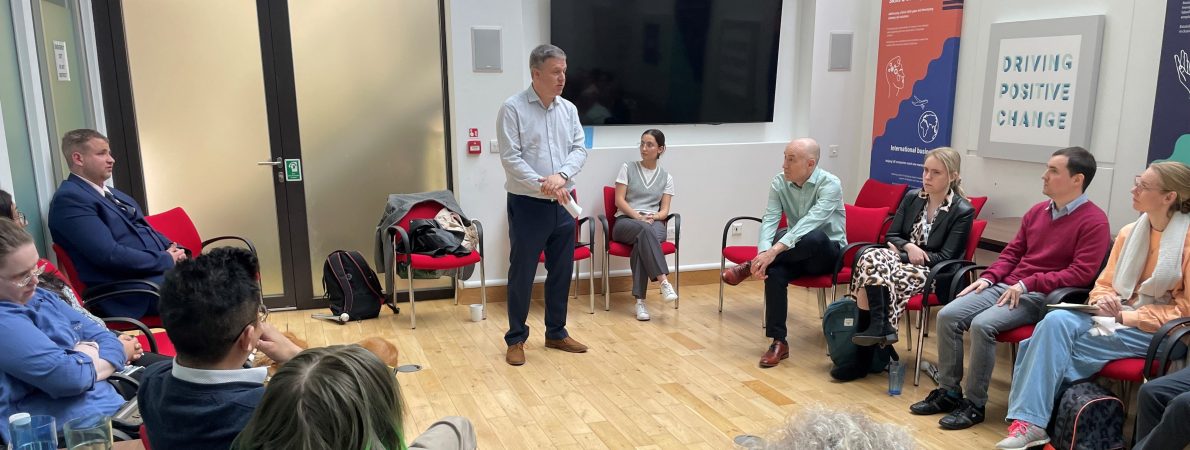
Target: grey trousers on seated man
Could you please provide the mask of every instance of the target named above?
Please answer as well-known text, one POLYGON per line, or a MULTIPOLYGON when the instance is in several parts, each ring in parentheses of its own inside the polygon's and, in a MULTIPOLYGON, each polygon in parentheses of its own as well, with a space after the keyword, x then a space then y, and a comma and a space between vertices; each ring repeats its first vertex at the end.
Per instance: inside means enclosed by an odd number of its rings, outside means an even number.
POLYGON ((999 298, 1010 286, 1006 284, 998 283, 977 293, 971 293, 953 300, 942 308, 937 317, 937 326, 940 387, 952 392, 962 392, 975 406, 982 407, 987 403, 987 393, 996 358, 996 336, 1001 332, 1039 322, 1046 312, 1046 294, 1031 292, 1021 295, 1016 309, 1007 305, 995 306, 999 298), (963 334, 967 330, 972 330, 971 343, 971 355, 965 392, 958 385, 963 378, 964 347, 963 334))

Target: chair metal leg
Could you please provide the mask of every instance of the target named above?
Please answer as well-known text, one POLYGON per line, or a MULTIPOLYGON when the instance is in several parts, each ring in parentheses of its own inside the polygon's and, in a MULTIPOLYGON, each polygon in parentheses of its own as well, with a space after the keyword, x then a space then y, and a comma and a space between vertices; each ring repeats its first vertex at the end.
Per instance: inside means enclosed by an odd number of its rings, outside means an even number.
POLYGON ((610 257, 605 251, 603 276, 604 286, 605 311, 610 311, 610 284, 609 277, 610 261, 610 257))
POLYGON ((482 256, 479 262, 480 267, 481 283, 481 302, 482 306, 481 308, 483 312, 482 317, 485 321, 487 316, 486 299, 486 279, 484 259, 483 260, 482 256))
POLYGON ((674 301, 674 309, 678 309, 680 301, 680 249, 675 249, 675 267, 673 273, 675 277, 674 289, 679 298, 674 301))
POLYGON ((577 299, 579 295, 578 283, 579 277, 579 272, 577 269, 580 264, 576 261, 574 265, 574 269, 572 270, 573 286, 573 298, 577 299))
POLYGON ((454 304, 456 307, 458 304, 460 288, 462 282, 461 275, 461 267, 456 269, 454 279, 454 288, 453 292, 454 304))
MULTIPOLYGON (((723 311, 724 299, 724 286, 725 284, 721 275, 719 278, 719 311, 720 315, 723 311)), ((720 273, 722 274, 725 270, 725 258, 721 256, 721 267, 720 273)))
POLYGON ((410 304, 411 329, 416 329, 416 319, 415 298, 413 286, 413 269, 411 265, 409 271, 408 288, 408 292, 410 304))
POLYGON ((918 386, 920 377, 922 356, 924 347, 925 331, 928 326, 928 306, 923 305, 923 308, 919 312, 918 322, 920 327, 919 332, 918 347, 916 352, 914 378, 914 386, 918 386))
POLYGON ((1132 393, 1132 382, 1123 380, 1121 380, 1122 385, 1121 402, 1123 406, 1123 416, 1126 420, 1128 416, 1129 410, 1129 404, 1131 403, 1132 393))
POLYGON ((595 258, 592 254, 592 256, 589 260, 589 271, 588 275, 589 285, 590 313, 590 314, 594 314, 595 310, 594 274, 595 266, 595 258))
POLYGON ((826 288, 820 288, 817 293, 818 301, 818 306, 820 314, 820 319, 823 319, 825 314, 825 310, 827 306, 826 299, 826 288))
MULTIPOLYGON (((899 326, 898 332, 903 329, 908 328, 905 332, 907 343, 907 351, 913 351, 913 343, 912 336, 913 338, 912 326, 908 327, 899 326)), ((912 316, 909 314, 903 314, 907 322, 911 324, 912 322, 912 316)))
POLYGON ((1010 379, 1014 375, 1015 367, 1015 362, 1017 359, 1018 347, 1019 343, 1011 343, 1011 353, 1012 363, 1010 366, 1010 379))

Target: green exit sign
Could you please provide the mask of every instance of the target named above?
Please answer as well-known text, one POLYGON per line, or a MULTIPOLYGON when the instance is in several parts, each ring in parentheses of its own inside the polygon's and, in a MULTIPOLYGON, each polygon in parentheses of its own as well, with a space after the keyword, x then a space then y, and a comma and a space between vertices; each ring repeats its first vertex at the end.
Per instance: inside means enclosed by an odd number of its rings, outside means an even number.
POLYGON ((284 159, 285 175, 286 182, 291 182, 302 181, 302 171, 300 159, 284 159))

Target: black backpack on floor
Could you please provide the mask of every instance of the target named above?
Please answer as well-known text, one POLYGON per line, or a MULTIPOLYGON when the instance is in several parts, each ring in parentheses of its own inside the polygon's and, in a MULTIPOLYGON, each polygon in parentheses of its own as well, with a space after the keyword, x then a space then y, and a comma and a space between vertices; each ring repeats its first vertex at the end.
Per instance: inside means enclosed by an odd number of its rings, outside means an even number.
POLYGON ((384 296, 377 276, 360 253, 356 251, 335 250, 327 257, 323 267, 323 285, 332 315, 316 315, 312 317, 333 320, 343 323, 349 321, 369 319, 378 317, 381 303, 388 306, 397 314, 400 310, 384 296))
POLYGON ((1100 450, 1124 448, 1123 428, 1125 419, 1123 402, 1109 390, 1094 382, 1084 382, 1068 387, 1061 395, 1050 422, 1051 445, 1056 449, 1065 450, 1100 450))

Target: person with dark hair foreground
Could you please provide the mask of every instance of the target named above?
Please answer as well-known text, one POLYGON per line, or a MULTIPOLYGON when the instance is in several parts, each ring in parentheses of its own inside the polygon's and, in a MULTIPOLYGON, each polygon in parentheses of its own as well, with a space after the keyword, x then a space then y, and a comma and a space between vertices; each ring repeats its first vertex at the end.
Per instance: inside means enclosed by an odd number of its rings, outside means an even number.
MULTIPOLYGON (((393 372, 373 353, 357 345, 336 345, 303 351, 281 367, 270 381, 259 407, 232 447, 238 450, 293 449, 349 449, 394 450, 405 449, 403 421, 403 402, 393 372)), ((476 439, 471 423, 463 417, 447 417, 435 424, 407 448, 450 449, 472 449, 476 447, 476 439)))
POLYGON ((151 447, 166 449, 226 449, 248 421, 264 393, 267 367, 243 368, 249 355, 257 348, 274 360, 285 363, 301 350, 265 321, 269 312, 262 303, 256 277, 259 262, 249 251, 237 248, 219 248, 191 260, 183 260, 166 275, 159 306, 162 322, 177 351, 176 361, 153 364, 147 369, 139 388, 138 401, 151 447))

